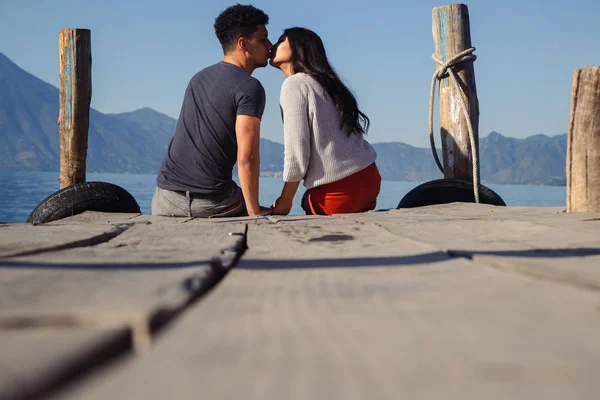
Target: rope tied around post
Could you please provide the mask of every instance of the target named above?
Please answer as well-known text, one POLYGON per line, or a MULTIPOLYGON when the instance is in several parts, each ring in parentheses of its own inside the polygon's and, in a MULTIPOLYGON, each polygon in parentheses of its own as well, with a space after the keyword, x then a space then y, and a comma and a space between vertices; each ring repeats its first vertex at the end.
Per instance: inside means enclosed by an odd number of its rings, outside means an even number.
POLYGON ((433 53, 432 58, 438 67, 434 73, 432 78, 430 90, 429 115, 429 133, 432 151, 437 165, 441 172, 445 173, 436 151, 433 130, 433 119, 435 92, 435 86, 436 82, 449 76, 452 83, 457 91, 460 95, 460 103, 461 109, 465 117, 468 129, 472 155, 473 171, 473 182, 475 202, 479 204, 479 186, 478 157, 471 119, 469 113, 465 94, 460 85, 453 70, 453 67, 463 62, 474 61, 478 58, 473 53, 476 49, 472 47, 461 52, 445 62, 439 59, 433 53))

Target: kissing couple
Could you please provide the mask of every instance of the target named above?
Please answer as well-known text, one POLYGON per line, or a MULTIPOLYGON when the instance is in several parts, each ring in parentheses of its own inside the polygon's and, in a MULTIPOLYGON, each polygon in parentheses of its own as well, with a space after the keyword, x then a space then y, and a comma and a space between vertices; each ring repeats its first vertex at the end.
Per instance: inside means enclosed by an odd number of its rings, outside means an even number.
POLYGON ((177 126, 157 176, 157 185, 152 201, 152 215, 182 217, 218 217, 280 215, 288 215, 301 181, 306 189, 301 204, 306 214, 326 215, 374 210, 382 179, 375 163, 376 151, 364 138, 371 120, 358 108, 357 99, 339 77, 329 62, 322 40, 314 31, 298 27, 285 29, 275 44, 269 41, 267 27, 270 18, 261 10, 250 5, 237 4, 226 9, 216 18, 214 29, 224 53, 222 61, 202 69, 192 77, 185 92, 177 126), (260 141, 260 127, 267 96, 262 85, 252 74, 255 69, 270 65, 285 74, 280 94, 284 149, 283 187, 280 195, 269 208, 259 205, 260 141), (233 169, 237 162, 239 185, 233 180, 233 169))

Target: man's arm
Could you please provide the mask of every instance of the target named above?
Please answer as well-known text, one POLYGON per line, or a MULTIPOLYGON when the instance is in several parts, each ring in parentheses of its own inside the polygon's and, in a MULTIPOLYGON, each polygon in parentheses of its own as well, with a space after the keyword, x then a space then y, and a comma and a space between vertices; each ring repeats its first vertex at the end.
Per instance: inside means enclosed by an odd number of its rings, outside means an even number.
POLYGON ((258 199, 259 189, 260 156, 259 152, 260 140, 260 118, 254 116, 242 115, 237 115, 235 127, 238 147, 237 159, 240 184, 249 216, 266 215, 270 213, 270 208, 260 207, 258 199))

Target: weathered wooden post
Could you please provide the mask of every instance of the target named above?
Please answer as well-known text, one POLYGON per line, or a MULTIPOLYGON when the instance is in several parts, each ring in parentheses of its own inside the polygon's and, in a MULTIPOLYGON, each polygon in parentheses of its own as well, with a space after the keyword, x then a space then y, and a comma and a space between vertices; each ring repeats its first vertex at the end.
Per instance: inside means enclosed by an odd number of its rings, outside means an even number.
POLYGON ((89 110, 92 92, 91 75, 91 56, 90 29, 61 29, 59 33, 60 81, 60 108, 58 121, 60 138, 60 189, 86 180, 86 158, 88 138, 89 118, 89 110))
MULTIPOLYGON (((455 178, 469 181, 473 181, 473 165, 471 147, 467 122, 460 105, 461 97, 464 92, 465 100, 473 129, 476 151, 478 151, 478 134, 479 108, 476 89, 474 69, 472 59, 460 63, 453 67, 459 84, 462 90, 457 90, 447 76, 439 82, 440 103, 440 119, 442 142, 444 175, 446 179, 455 178)), ((446 62, 463 51, 471 47, 470 27, 468 9, 466 5, 458 4, 447 5, 434 7, 432 11, 433 29, 433 37, 435 48, 435 56, 442 62, 446 62)))
POLYGON ((569 122, 566 171, 567 187, 567 212, 600 212, 600 67, 589 67, 575 71, 573 76, 569 122))

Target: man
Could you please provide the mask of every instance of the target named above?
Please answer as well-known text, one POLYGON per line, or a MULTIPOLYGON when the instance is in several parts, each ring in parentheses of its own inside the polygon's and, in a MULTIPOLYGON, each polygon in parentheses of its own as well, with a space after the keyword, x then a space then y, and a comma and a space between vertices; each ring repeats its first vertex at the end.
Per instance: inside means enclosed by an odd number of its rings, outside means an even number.
POLYGON ((260 82, 251 75, 255 69, 267 65, 272 45, 268 38, 266 27, 269 18, 264 12, 250 5, 237 4, 223 11, 217 18, 214 26, 216 35, 222 46, 224 54, 223 61, 202 70, 192 78, 186 90, 181 111, 176 129, 157 177, 157 186, 152 202, 152 215, 206 217, 249 215, 253 216, 269 214, 270 209, 260 206, 258 201, 259 181, 259 151, 260 123, 266 102, 264 89, 260 82), (240 188, 232 179, 232 170, 237 160, 240 188))

